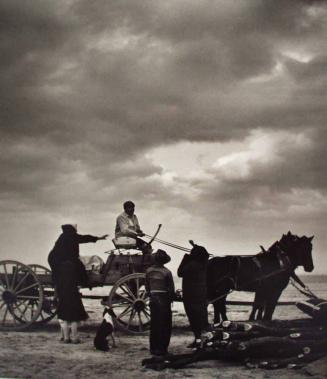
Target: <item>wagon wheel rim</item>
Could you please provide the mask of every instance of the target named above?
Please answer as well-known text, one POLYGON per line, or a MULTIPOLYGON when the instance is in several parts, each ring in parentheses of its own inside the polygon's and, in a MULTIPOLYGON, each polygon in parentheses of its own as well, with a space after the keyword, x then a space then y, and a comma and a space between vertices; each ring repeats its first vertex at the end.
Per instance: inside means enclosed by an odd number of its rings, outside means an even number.
POLYGON ((28 266, 16 261, 8 260, 4 261, 0 261, 0 331, 13 330, 20 330, 25 328, 32 324, 39 316, 43 301, 43 288, 36 275, 28 266))
POLYGON ((111 291, 109 296, 108 303, 115 315, 114 320, 116 325, 119 329, 134 333, 143 333, 149 329, 150 323, 150 318, 149 297, 145 289, 145 273, 135 273, 123 277, 116 282, 111 291))
POLYGON ((36 264, 29 264, 29 266, 36 275, 41 283, 43 291, 43 299, 39 316, 35 322, 35 323, 40 324, 46 323, 55 317, 57 313, 57 300, 56 295, 52 281, 52 274, 50 269, 44 266, 36 264), (41 280, 46 277, 47 277, 47 280, 41 280), (50 277, 50 281, 48 280, 50 277))

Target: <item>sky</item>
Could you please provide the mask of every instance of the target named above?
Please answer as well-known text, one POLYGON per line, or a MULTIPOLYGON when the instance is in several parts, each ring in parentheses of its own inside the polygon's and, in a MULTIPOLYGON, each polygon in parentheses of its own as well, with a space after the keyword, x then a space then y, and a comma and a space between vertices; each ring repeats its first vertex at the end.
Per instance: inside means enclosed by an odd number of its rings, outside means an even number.
MULTIPOLYGON (((254 254, 260 251, 259 244, 268 247, 289 230, 298 235, 314 236, 313 253, 316 274, 327 274, 327 178, 326 169, 327 7, 326 1, 230 0, 115 0, 1 0, 0 5, 0 158, 1 171, 0 194, 0 260, 13 259, 28 264, 33 263, 46 264, 47 256, 65 223, 77 223, 80 234, 110 235, 108 240, 82 246, 81 255, 97 254, 106 259, 104 252, 112 249, 115 220, 126 200, 133 200, 142 229, 150 235, 162 224, 159 238, 188 248, 190 238, 216 255, 254 254)), ((170 267, 174 272, 184 252, 155 243, 154 248, 165 248, 172 257, 170 267)))

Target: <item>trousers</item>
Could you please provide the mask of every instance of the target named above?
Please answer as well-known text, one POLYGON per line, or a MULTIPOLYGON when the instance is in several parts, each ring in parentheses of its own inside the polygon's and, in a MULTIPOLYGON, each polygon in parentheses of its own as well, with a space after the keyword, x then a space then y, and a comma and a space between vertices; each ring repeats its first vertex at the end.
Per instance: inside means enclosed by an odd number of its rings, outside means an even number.
POLYGON ((190 324, 190 327, 196 339, 197 339, 201 338, 201 333, 207 328, 208 324, 208 322, 207 303, 194 303, 186 301, 184 301, 184 308, 190 324))
POLYGON ((151 354, 156 355, 163 355, 167 354, 167 351, 170 341, 172 325, 172 319, 171 302, 167 293, 158 294, 151 294, 150 299, 150 311, 151 315, 150 326, 150 350, 151 354))

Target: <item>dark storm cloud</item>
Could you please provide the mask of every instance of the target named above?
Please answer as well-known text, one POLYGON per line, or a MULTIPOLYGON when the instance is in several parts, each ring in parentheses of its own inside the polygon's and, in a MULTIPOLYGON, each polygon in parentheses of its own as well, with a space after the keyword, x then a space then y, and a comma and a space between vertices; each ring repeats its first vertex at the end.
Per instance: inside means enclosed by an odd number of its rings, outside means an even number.
POLYGON ((200 182, 200 192, 213 199, 248 199, 260 190, 263 182, 272 192, 275 186, 286 193, 301 183, 303 188, 325 190, 326 182, 323 165, 325 150, 322 140, 326 117, 324 90, 326 82, 326 56, 323 48, 326 36, 326 6, 324 2, 284 1, 89 1, 2 1, 0 5, 1 53, 0 72, 2 169, 4 173, 1 209, 11 209, 21 206, 18 198, 24 198, 24 207, 47 209, 64 208, 66 204, 77 207, 85 206, 92 193, 96 205, 109 196, 114 203, 133 193, 164 203, 170 201, 187 208, 190 201, 160 182, 161 169, 142 156, 148 149, 178 141, 243 141, 255 128, 289 130, 293 133, 314 129, 311 146, 303 157, 299 151, 282 151, 278 162, 266 167, 254 162, 246 181, 224 180, 226 190, 215 192, 214 183, 204 190, 200 182), (306 57, 303 61, 293 57, 300 53, 306 57), (277 66, 280 71, 273 78, 277 66))

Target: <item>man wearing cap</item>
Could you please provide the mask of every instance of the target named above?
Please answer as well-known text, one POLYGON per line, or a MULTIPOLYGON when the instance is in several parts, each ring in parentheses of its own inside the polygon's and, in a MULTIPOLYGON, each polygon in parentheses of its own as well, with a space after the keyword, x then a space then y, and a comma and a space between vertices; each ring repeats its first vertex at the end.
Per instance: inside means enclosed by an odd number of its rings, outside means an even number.
POLYGON ((144 253, 151 253, 152 251, 151 247, 144 241, 139 237, 143 237, 145 235, 141 229, 138 219, 134 212, 135 212, 135 204, 130 200, 123 203, 124 212, 119 215, 116 220, 115 234, 115 238, 114 242, 117 247, 133 247, 133 245, 139 249, 144 253), (132 246, 128 246, 130 242, 132 246))
POLYGON ((150 328, 150 351, 153 356, 160 357, 167 355, 171 335, 172 319, 171 304, 174 298, 175 290, 173 279, 171 271, 164 267, 164 264, 168 263, 171 259, 169 255, 164 251, 159 249, 152 255, 154 264, 147 269, 145 283, 146 289, 150 296, 150 311, 151 315, 150 328))

